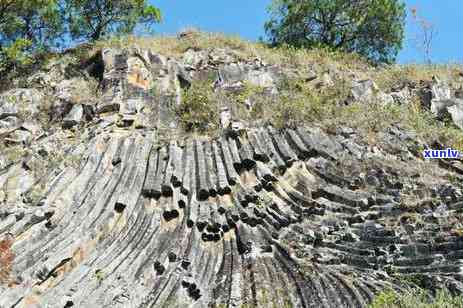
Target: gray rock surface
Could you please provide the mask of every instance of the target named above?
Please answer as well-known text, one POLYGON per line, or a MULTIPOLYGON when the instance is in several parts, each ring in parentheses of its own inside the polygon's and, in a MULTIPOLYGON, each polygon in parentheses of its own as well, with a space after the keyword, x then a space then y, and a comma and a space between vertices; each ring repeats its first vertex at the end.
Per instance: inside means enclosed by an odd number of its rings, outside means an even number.
MULTIPOLYGON (((104 49, 101 54, 101 96, 75 103, 75 77, 63 80, 57 77, 38 74, 31 77, 41 90, 15 90, 0 96, 1 151, 0 156, 0 240, 11 239, 13 260, 0 270, 8 281, 0 283, 0 307, 366 307, 378 293, 387 288, 402 290, 409 288, 404 281, 419 277, 426 289, 449 288, 456 294, 463 291, 460 269, 463 258, 463 226, 462 159, 424 161, 417 149, 427 147, 413 135, 396 126, 380 131, 374 145, 363 143, 355 129, 340 126, 334 134, 311 125, 278 130, 271 126, 235 120, 226 105, 221 110, 222 129, 214 136, 180 135, 172 108, 182 100, 182 89, 188 87, 193 79, 215 70, 218 77, 215 87, 232 88, 246 82, 265 88, 270 93, 275 90, 280 70, 259 60, 244 62, 225 49, 187 50, 180 61, 150 51, 134 49, 104 49), (6 103, 3 98, 12 93, 30 103, 23 114, 39 112, 46 91, 50 91, 49 101, 63 107, 62 118, 53 113, 48 124, 21 115, 20 105, 6 103)), ((461 128, 461 102, 435 90, 435 98, 428 106, 437 113, 447 111, 461 128)), ((351 96, 358 101, 379 97, 374 84, 367 80, 354 85, 351 96)), ((406 98, 384 93, 383 103, 406 98)), ((61 74, 65 69, 58 63, 49 68, 61 74)))

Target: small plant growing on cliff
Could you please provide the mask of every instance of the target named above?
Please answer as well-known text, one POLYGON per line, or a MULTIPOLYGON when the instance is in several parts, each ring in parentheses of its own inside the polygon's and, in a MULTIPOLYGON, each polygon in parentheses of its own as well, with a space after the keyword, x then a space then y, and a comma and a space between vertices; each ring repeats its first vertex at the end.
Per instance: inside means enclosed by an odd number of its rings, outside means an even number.
POLYGON ((207 81, 198 81, 200 82, 193 83, 190 88, 184 90, 181 103, 177 108, 176 112, 184 129, 188 131, 192 131, 205 132, 217 129, 219 124, 219 118, 218 103, 211 84, 207 81))
POLYGON ((105 277, 103 271, 101 269, 97 269, 94 274, 96 279, 98 282, 98 284, 101 284, 103 281, 105 277))

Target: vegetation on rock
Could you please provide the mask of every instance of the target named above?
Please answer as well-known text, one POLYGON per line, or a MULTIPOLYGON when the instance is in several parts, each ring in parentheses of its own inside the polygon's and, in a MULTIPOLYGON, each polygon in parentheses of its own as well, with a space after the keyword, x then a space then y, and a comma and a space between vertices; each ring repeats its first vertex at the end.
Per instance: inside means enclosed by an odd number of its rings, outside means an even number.
POLYGON ((57 45, 57 40, 64 28, 63 18, 61 18, 58 1, 54 0, 0 0, 0 71, 9 69, 30 63, 31 57, 34 53, 41 52, 57 45))
POLYGON ((454 296, 447 290, 438 290, 434 296, 432 296, 426 291, 419 289, 413 289, 412 291, 401 294, 391 290, 386 290, 377 295, 369 307, 372 308, 441 308, 445 307, 452 308, 463 308, 463 296, 454 296))
POLYGON ((212 83, 205 81, 199 81, 194 83, 187 89, 183 91, 182 101, 179 106, 176 107, 176 112, 179 117, 180 124, 187 131, 195 131, 204 133, 204 132, 216 130, 219 126, 219 121, 218 117, 219 111, 219 105, 217 99, 213 92, 212 83))
POLYGON ((89 41, 94 41, 110 35, 127 34, 132 32, 137 25, 149 26, 161 20, 161 13, 159 9, 144 0, 115 1, 107 0, 102 1, 90 0, 0 0, 0 71, 7 71, 24 67, 38 60, 40 54, 68 47, 74 44, 89 41))
MULTIPOLYGON (((136 38, 128 35, 98 41, 84 49, 54 56, 30 76, 11 81, 10 90, 0 96, 1 137, 0 152, 0 229, 15 232, 14 252, 19 254, 9 275, 19 284, 15 290, 0 286, 0 306, 27 300, 33 285, 36 302, 57 303, 77 285, 69 300, 85 306, 121 304, 149 305, 220 306, 303 306, 312 303, 334 307, 367 307, 374 294, 379 294, 372 307, 401 306, 404 302, 433 303, 427 298, 402 299, 403 295, 381 291, 390 287, 399 290, 427 278, 433 288, 463 289, 457 270, 460 266, 463 166, 461 161, 424 161, 421 152, 425 147, 451 145, 461 150, 463 136, 455 123, 438 118, 428 106, 436 100, 454 100, 462 81, 457 66, 372 66, 356 55, 324 49, 310 50, 285 46, 275 48, 217 34, 194 32, 176 37, 136 38), (49 116, 48 124, 34 119, 39 112, 49 116), (19 83, 32 89, 15 89, 19 83), (400 274, 417 277, 400 280, 400 274), (129 287, 144 280, 139 289, 129 287)), ((445 303, 457 303, 459 298, 445 297, 445 303)))

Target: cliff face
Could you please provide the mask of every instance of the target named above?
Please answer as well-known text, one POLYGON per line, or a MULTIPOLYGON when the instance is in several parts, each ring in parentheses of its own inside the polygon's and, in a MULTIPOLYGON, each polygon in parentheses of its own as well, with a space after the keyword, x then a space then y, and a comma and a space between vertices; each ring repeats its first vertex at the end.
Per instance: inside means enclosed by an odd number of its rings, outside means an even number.
MULTIPOLYGON (((311 122, 278 129, 259 119, 243 121, 234 105, 225 100, 217 106, 217 129, 207 135, 186 133, 176 107, 183 105, 185 92, 199 80, 210 82, 216 91, 237 92, 245 83, 258 87, 264 101, 274 99, 279 90, 278 83, 295 72, 259 59, 243 60, 227 49, 189 50, 176 60, 147 49, 127 48, 122 49, 106 48, 84 63, 68 63, 66 56, 24 80, 30 87, 13 89, 3 93, 0 102, 0 133, 2 144, 0 156, 0 255, 1 268, 0 307, 364 307, 383 289, 406 290, 413 282, 426 289, 446 288, 457 294, 463 290, 460 271, 463 247, 462 204, 461 180, 463 168, 461 159, 423 160, 422 151, 429 144, 396 124, 375 133, 375 143, 366 142, 362 132, 355 128, 340 126, 327 130, 311 122)), ((359 79, 352 83, 346 104, 366 104, 374 98, 385 104, 407 103, 414 86, 406 86, 388 91, 378 89, 371 80, 359 79)), ((447 111, 458 126, 459 99, 438 80, 429 82, 427 100, 436 113, 447 111)), ((305 78, 320 88, 335 82, 329 73, 305 74, 305 78)), ((252 110, 252 100, 243 103, 252 110)))

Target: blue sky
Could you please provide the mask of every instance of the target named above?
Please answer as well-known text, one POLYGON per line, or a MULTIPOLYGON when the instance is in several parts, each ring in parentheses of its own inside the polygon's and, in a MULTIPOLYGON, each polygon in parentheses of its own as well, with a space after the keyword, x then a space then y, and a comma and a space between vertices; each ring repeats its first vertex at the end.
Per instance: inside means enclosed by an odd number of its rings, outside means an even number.
MULTIPOLYGON (((201 0, 197 1, 185 0, 154 0, 150 1, 162 10, 164 20, 162 24, 155 26, 155 32, 163 34, 173 34, 186 27, 193 26, 206 31, 221 32, 232 34, 238 34, 242 37, 251 40, 255 40, 264 35, 263 26, 268 17, 266 10, 271 1, 267 0, 201 0)), ((459 0, 405 0, 409 13, 411 7, 416 7, 419 14, 434 25, 437 31, 433 44, 432 53, 432 59, 434 63, 463 63, 463 45, 460 41, 461 37, 463 20, 463 1, 459 0)), ((417 28, 410 15, 408 14, 405 45, 398 58, 399 63, 406 63, 423 62, 423 53, 416 46, 417 28)))

